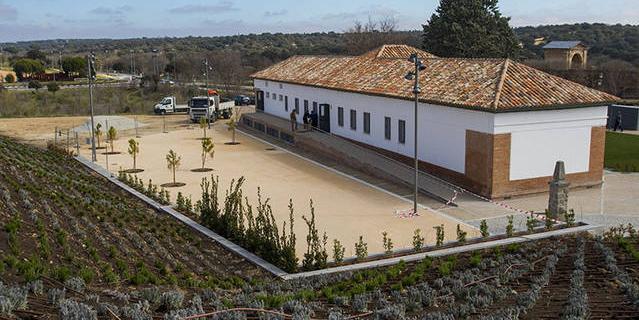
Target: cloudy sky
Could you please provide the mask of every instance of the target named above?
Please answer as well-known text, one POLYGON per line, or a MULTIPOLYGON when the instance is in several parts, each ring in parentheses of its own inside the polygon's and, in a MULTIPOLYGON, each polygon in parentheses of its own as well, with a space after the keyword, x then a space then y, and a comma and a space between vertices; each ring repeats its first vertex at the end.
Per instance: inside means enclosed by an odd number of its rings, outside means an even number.
MULTIPOLYGON (((355 20, 364 21, 369 17, 392 16, 397 17, 401 30, 419 29, 436 8, 439 0, 387 0, 381 1, 345 0, 326 0, 316 1, 294 0, 105 0, 96 1, 76 0, 0 0, 0 42, 27 40, 66 38, 116 38, 201 35, 205 36, 271 32, 287 32, 345 31, 355 20)), ((502 13, 512 17, 513 26, 585 22, 626 23, 639 24, 639 0, 500 0, 502 13)))

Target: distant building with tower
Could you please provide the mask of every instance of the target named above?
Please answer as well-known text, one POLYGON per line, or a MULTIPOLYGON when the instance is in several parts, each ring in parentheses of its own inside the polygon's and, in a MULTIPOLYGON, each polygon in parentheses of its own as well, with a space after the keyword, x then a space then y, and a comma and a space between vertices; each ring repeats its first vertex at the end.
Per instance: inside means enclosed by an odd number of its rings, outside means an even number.
POLYGON ((544 60, 562 69, 583 69, 587 66, 588 54, 588 50, 589 48, 580 41, 551 41, 543 47, 544 51, 544 60))

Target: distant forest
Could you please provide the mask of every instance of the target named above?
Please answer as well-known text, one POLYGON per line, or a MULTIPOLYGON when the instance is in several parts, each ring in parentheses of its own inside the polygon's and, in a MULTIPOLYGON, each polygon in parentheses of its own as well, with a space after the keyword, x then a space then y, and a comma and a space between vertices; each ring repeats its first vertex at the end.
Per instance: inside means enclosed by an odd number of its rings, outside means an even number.
MULTIPOLYGON (((173 50, 180 52, 195 52, 225 50, 239 51, 243 57, 253 60, 277 61, 299 54, 328 55, 341 55, 356 54, 369 48, 358 48, 361 44, 356 42, 352 33, 340 33, 331 32, 327 33, 292 34, 272 33, 227 36, 205 37, 115 39, 85 39, 29 41, 13 43, 1 43, 0 47, 5 53, 16 54, 36 47, 45 52, 57 52, 62 50, 62 54, 84 53, 89 51, 102 52, 116 52, 121 55, 126 55, 131 50, 150 53, 155 49, 169 53, 173 50)), ((513 29, 523 45, 520 59, 543 59, 542 46, 534 46, 534 39, 544 37, 546 41, 559 40, 581 40, 590 47, 590 56, 593 62, 610 59, 623 60, 639 66, 639 25, 615 25, 582 23, 582 24, 551 25, 532 27, 521 27, 513 29)), ((421 45, 422 31, 393 31, 388 40, 417 46, 421 45)))
MULTIPOLYGON (((357 25, 343 33, 276 34, 268 33, 230 36, 165 38, 56 40, 33 41, 0 44, 0 65, 9 66, 35 48, 46 55, 45 66, 56 67, 61 56, 81 56, 91 51, 97 54, 100 71, 115 71, 151 74, 160 69, 164 77, 168 76, 179 81, 190 81, 202 78, 203 70, 202 62, 206 56, 212 65, 212 80, 227 84, 246 83, 249 74, 294 55, 354 55, 363 53, 385 43, 399 43, 422 47, 422 31, 396 31, 395 25, 386 21, 371 24, 357 25)), ((517 59, 541 69, 621 96, 639 98, 639 71, 639 25, 584 24, 556 25, 514 28, 515 32, 522 44, 522 49, 517 59), (585 72, 568 74, 545 65, 543 61, 543 45, 535 45, 535 39, 544 38, 545 42, 556 40, 580 40, 590 47, 589 58, 591 68, 585 72)))

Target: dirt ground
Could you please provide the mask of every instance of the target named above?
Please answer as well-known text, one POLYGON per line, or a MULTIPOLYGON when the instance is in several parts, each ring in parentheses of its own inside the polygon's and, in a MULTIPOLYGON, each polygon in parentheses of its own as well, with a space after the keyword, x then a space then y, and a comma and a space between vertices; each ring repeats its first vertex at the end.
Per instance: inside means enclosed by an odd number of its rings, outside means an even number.
MULTIPOLYGON (((53 140, 54 133, 57 128, 65 132, 74 128, 82 125, 88 121, 90 117, 82 116, 76 117, 51 117, 29 118, 0 118, 0 135, 14 137, 27 142, 38 145, 46 145, 47 141, 53 140)), ((183 114, 163 116, 145 115, 130 116, 138 121, 148 125, 138 129, 138 135, 145 135, 159 133, 163 132, 165 127, 167 131, 187 128, 195 126, 188 121, 188 116, 183 114)), ((136 136, 135 129, 118 131, 118 135, 122 138, 136 136)), ((86 135, 81 135, 80 139, 86 138, 86 135)))

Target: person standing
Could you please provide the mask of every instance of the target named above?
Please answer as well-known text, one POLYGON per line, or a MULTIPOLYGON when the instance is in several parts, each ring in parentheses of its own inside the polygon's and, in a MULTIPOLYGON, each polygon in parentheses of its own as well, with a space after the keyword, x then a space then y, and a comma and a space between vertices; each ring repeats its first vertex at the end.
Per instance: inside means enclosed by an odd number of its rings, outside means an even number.
POLYGON ((620 133, 621 131, 623 134, 622 116, 622 115, 621 111, 618 111, 615 122, 614 129, 613 129, 616 133, 617 129, 620 129, 620 133))
POLYGON ((295 132, 297 129, 297 121, 295 109, 293 109, 290 114, 291 128, 292 132, 295 132))
POLYGON ((303 115, 303 119, 304 129, 307 130, 309 129, 310 115, 308 111, 308 109, 306 109, 304 114, 303 115))

